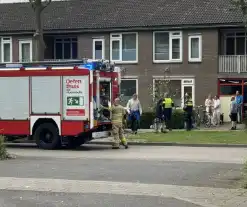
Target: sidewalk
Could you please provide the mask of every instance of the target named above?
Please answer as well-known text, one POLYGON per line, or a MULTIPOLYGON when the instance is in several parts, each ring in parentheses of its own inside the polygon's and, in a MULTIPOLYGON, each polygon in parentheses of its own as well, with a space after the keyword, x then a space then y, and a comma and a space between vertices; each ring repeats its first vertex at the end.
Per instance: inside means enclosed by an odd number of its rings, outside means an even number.
MULTIPOLYGON (((226 123, 223 125, 218 126, 220 127, 214 127, 208 128, 202 127, 198 129, 194 129, 194 131, 229 131, 231 127, 231 123, 226 123)), ((155 130, 151 129, 141 129, 137 132, 142 133, 148 132, 152 132, 155 130)), ((243 130, 245 129, 245 125, 243 124, 238 124, 237 126, 237 130, 243 130)), ((184 131, 184 129, 175 129, 172 131, 184 131)))

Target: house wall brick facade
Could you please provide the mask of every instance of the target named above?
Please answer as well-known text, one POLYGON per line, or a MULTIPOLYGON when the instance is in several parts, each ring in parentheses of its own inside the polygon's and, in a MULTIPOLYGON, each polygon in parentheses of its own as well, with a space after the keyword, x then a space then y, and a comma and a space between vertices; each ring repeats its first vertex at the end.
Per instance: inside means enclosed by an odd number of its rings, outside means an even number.
MULTIPOLYGON (((208 93, 217 94, 218 61, 218 55, 219 33, 217 29, 203 29, 199 30, 183 30, 183 38, 182 49, 183 63, 172 63, 168 64, 160 63, 153 63, 153 31, 142 31, 138 32, 138 64, 123 64, 119 66, 126 68, 126 72, 122 75, 129 76, 138 76, 138 89, 139 96, 145 108, 146 108, 152 103, 152 96, 147 94, 148 88, 153 82, 153 76, 164 76, 164 70, 169 67, 169 71, 168 77, 178 76, 179 77, 195 77, 195 99, 196 105, 200 105, 204 103, 204 100, 208 93), (202 62, 198 63, 192 63, 188 62, 188 38, 190 34, 200 34, 202 37, 202 62)), ((93 38, 105 38, 105 58, 109 60, 110 52, 110 33, 94 33, 88 34, 82 34, 78 36, 78 50, 79 58, 86 57, 92 57, 93 51, 93 38)))

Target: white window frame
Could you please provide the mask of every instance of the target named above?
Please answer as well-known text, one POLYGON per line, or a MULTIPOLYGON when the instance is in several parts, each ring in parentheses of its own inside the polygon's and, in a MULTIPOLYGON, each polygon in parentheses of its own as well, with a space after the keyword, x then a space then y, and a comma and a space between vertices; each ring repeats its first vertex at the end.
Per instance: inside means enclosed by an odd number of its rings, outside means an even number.
POLYGON ((33 59, 33 44, 31 39, 26 39, 24 40, 19 40, 19 62, 22 62, 22 44, 30 44, 30 61, 34 60, 33 59))
MULTIPOLYGON (((136 82, 136 94, 138 95, 139 90, 138 85, 139 85, 138 78, 121 78, 121 82, 127 80, 125 81, 132 80, 130 81, 135 80, 136 82)), ((120 92, 121 90, 121 83, 120 85, 120 92)), ((121 95, 121 94, 120 93, 120 95, 121 95)))
POLYGON ((183 35, 181 31, 156 31, 154 32, 153 33, 153 63, 175 63, 182 62, 183 60, 183 55, 182 50, 183 52, 183 35), (157 34, 158 33, 168 33, 169 35, 169 60, 156 60, 155 57, 155 34, 157 34), (180 46, 179 50, 180 54, 180 58, 178 59, 172 59, 172 40, 174 39, 179 39, 180 41, 180 46))
POLYGON ((181 82, 181 103, 183 108, 184 106, 184 97, 185 99, 184 94, 184 88, 187 87, 191 87, 192 89, 192 100, 194 107, 195 105, 195 83, 194 79, 182 79, 181 82), (184 83, 184 81, 188 81, 192 83, 184 83))
POLYGON ((12 45, 12 37, 1 37, 1 62, 3 63, 7 63, 11 62, 9 63, 13 62, 13 53, 12 48, 13 50, 12 45), (10 44, 10 60, 9 62, 5 62, 4 59, 4 44, 10 44))
POLYGON ((110 60, 116 63, 138 63, 138 32, 125 32, 123 33, 111 33, 110 36, 110 60), (122 35, 126 35, 124 34, 135 34, 136 36, 136 60, 132 61, 123 61, 122 58, 122 35), (119 41, 119 45, 120 55, 119 53, 120 59, 118 60, 112 60, 112 42, 115 41, 119 41))
POLYGON ((101 42, 102 44, 102 59, 105 59, 105 39, 101 39, 103 38, 99 39, 93 39, 93 59, 96 59, 95 54, 95 43, 97 42, 101 42))
POLYGON ((188 40, 189 44, 188 48, 189 52, 188 50, 189 58, 188 57, 189 61, 190 62, 201 62, 202 60, 202 36, 200 35, 190 35, 189 38, 189 42, 188 40), (199 41, 199 57, 197 58, 193 58, 191 57, 192 53, 191 48, 191 40, 193 39, 198 39, 199 41))

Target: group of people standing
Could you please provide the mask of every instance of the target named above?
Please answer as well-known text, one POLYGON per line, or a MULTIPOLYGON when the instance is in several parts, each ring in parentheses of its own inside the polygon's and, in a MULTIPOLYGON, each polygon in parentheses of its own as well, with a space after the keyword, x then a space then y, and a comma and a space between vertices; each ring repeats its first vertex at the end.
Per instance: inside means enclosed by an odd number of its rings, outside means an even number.
MULTIPOLYGON (((230 101, 229 112, 229 116, 231 120, 232 123, 231 130, 236 130, 237 123, 241 123, 242 121, 242 116, 243 100, 243 96, 238 92, 240 91, 236 91, 236 95, 231 97, 230 101)), ((219 98, 220 97, 216 95, 213 99, 210 93, 205 101, 206 112, 208 116, 209 121, 211 121, 214 126, 218 126, 222 120, 221 119, 221 103, 219 98)))
POLYGON ((208 118, 209 121, 215 126, 221 125, 220 124, 221 109, 221 105, 220 101, 219 96, 216 95, 213 99, 211 94, 209 94, 205 101, 205 105, 206 111, 208 118))
MULTIPOLYGON (((166 94, 165 92, 164 97, 163 97, 158 100, 156 107, 156 116, 154 126, 156 132, 160 132, 158 131, 161 130, 161 132, 166 133, 166 128, 168 128, 170 132, 172 129, 172 110, 174 106, 174 103, 172 99, 167 92, 166 94)), ((193 102, 190 96, 186 92, 184 102, 184 107, 183 109, 185 114, 185 118, 186 128, 188 131, 192 129, 193 106, 193 102)))
MULTIPOLYGON (((112 127, 114 139, 113 148, 118 149, 120 144, 121 144, 128 148, 128 145, 123 132, 124 127, 123 122, 123 117, 127 116, 131 124, 132 133, 136 134, 138 129, 140 126, 140 118, 142 114, 142 108, 139 100, 137 94, 134 94, 125 107, 120 105, 120 98, 115 98, 113 105, 110 109, 111 113, 112 127)), ((162 133, 163 132, 167 132, 166 129, 172 130, 172 110, 174 106, 174 103, 171 97, 166 92, 163 97, 158 100, 156 107, 155 129, 157 133, 160 129, 162 133)), ((221 105, 220 101, 219 96, 216 95, 213 99, 210 93, 205 101, 206 114, 207 113, 212 122, 212 124, 216 126, 220 124, 221 120, 221 105)), ((243 98, 237 90, 236 95, 231 97, 230 110, 229 116, 232 122, 232 130, 236 130, 237 120, 242 121, 242 112, 243 98)), ((188 131, 192 129, 193 111, 193 102, 191 97, 186 92, 184 100, 184 104, 183 111, 184 109, 186 128, 188 131)))

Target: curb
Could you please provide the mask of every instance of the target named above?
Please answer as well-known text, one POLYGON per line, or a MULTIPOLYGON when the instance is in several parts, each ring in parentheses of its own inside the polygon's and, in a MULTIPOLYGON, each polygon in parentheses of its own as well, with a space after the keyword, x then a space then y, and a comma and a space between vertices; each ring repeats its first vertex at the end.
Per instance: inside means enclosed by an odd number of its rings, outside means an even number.
MULTIPOLYGON (((230 148, 247 148, 247 144, 190 144, 176 143, 172 143, 164 142, 166 143, 158 142, 135 142, 129 141, 128 144, 134 146, 173 146, 190 147, 213 147, 230 148)), ((113 143, 109 141, 93 141, 89 143, 101 145, 110 145, 113 143)))
MULTIPOLYGON (((159 142, 137 142, 129 141, 128 144, 132 146, 169 146, 188 147, 211 147, 230 148, 247 148, 247 144, 188 144, 183 143, 159 142)), ((5 143, 7 147, 16 148, 20 147, 29 148, 33 148, 38 146, 34 143, 24 143, 16 142, 14 143, 5 143)), ((106 145, 110 145, 113 143, 110 141, 92 141, 86 144, 106 145)))

